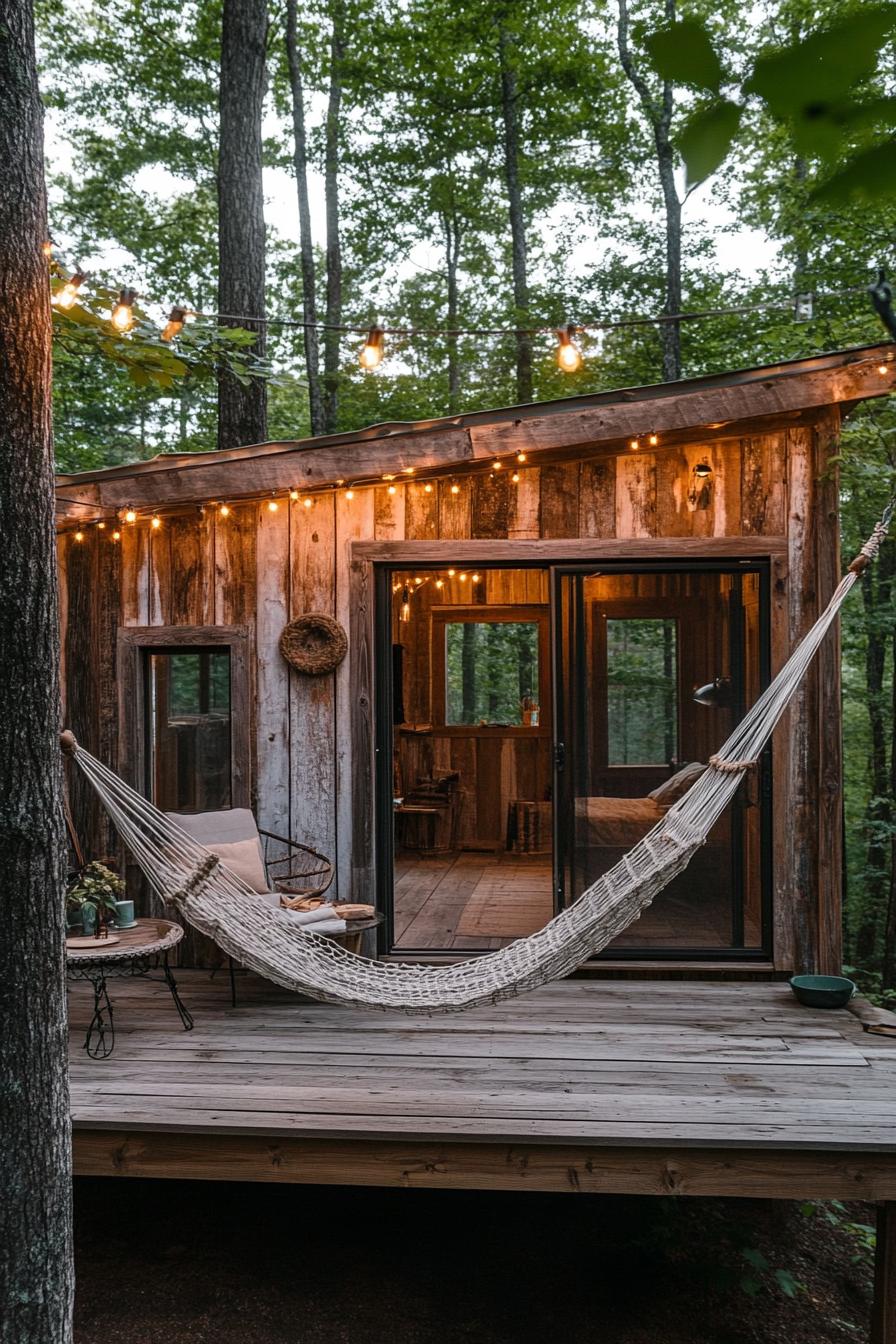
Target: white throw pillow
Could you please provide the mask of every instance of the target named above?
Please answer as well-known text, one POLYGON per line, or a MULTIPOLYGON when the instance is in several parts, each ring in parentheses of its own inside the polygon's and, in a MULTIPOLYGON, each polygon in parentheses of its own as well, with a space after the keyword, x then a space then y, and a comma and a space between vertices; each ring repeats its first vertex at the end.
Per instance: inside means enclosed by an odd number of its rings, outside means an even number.
POLYGON ((647 795, 663 807, 670 807, 681 798, 704 772, 706 767, 703 763, 695 762, 686 765, 647 795))

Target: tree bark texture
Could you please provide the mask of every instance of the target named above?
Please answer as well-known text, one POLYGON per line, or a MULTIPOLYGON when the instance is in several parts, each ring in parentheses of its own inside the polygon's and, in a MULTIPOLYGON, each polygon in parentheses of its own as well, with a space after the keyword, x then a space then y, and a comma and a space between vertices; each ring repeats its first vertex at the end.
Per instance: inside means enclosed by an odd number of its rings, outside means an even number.
POLYGON ((458 274, 460 257, 461 227, 455 211, 445 211, 442 216, 442 223, 445 246, 447 293, 447 311, 446 315, 448 362, 448 414, 454 414, 460 410, 460 373, 457 329, 459 297, 458 274))
POLYGON ((342 266, 339 224, 339 198, 338 181, 340 150, 340 121, 344 74, 343 67, 345 52, 345 0, 331 0, 331 34, 329 88, 325 132, 325 164, 326 276, 326 329, 324 335, 324 417, 325 433, 335 432, 338 428, 339 392, 340 333, 333 329, 342 323, 342 266))
MULTIPOLYGON (((520 126, 518 81, 514 62, 513 39, 502 26, 499 30, 499 55, 501 86, 501 104, 504 135, 504 176, 508 199, 511 247, 514 320, 517 328, 529 328, 529 299, 525 221, 520 180, 520 126)), ((521 405, 533 400, 532 337, 528 330, 522 329, 516 333, 516 399, 521 405)))
POLYGON ((294 165, 298 201, 303 308, 305 357, 308 386, 311 433, 316 436, 324 432, 324 410, 320 379, 316 300, 316 280, 308 187, 307 154, 302 63, 298 42, 297 0, 287 0, 286 21, 286 47, 290 79, 294 143, 294 165))
POLYGON ((891 844, 888 833, 891 814, 887 760, 887 737, 884 684, 888 631, 884 614, 889 611, 894 555, 893 544, 885 541, 875 567, 870 567, 863 576, 861 588, 866 622, 865 668, 871 751, 869 761, 871 796, 865 818, 868 834, 862 908, 855 925, 854 957, 860 966, 870 966, 876 958, 881 923, 886 904, 889 883, 888 872, 891 844))
MULTIPOLYGON (((681 277, 682 209, 674 178, 674 152, 670 135, 673 110, 673 91, 671 83, 663 82, 659 98, 655 96, 634 62, 629 40, 629 21, 628 0, 618 0, 617 43, 622 67, 636 92, 643 111, 651 127, 655 148, 658 173, 664 202, 665 222, 665 284, 664 315, 678 315, 681 311, 682 282, 681 277)), ((680 321, 663 322, 660 330, 661 338, 664 382, 681 378, 681 336, 680 321)), ((676 0, 665 0, 665 18, 668 23, 674 22, 676 15, 676 0)))
MULTIPOLYGON (((222 17, 219 111, 218 206, 219 250, 218 311, 227 318, 265 316, 265 238, 262 177, 262 113, 266 82, 267 0, 224 0, 222 17)), ((266 385, 262 379, 253 379, 244 387, 229 370, 222 370, 218 386, 218 448, 223 449, 262 442, 267 438, 266 385)), ((257 330, 256 352, 262 354, 265 347, 265 325, 235 319, 228 324, 257 330)))
POLYGON ((3 521, 3 561, 0 567, 0 861, 2 865, 0 960, 0 1094, 2 1098, 0 1157, 0 1341, 4 1344, 70 1344, 73 1288, 71 1233, 71 1159, 68 1108, 63 896, 65 861, 59 745, 59 657, 51 421, 51 334, 47 266, 41 250, 47 234, 42 144, 42 111, 38 96, 32 8, 29 0, 0 0, 0 160, 3 164, 0 213, 0 504, 3 521))

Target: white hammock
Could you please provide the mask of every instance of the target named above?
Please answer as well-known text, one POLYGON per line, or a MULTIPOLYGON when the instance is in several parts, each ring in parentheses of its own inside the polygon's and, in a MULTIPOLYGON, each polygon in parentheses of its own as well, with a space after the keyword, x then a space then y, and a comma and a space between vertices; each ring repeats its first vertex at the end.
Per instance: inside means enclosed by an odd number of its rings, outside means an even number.
POLYGON ((174 905, 191 925, 214 940, 230 956, 278 985, 323 1001, 417 1014, 457 1011, 517 995, 564 976, 607 945, 638 918, 661 890, 685 868, 735 794, 745 770, 756 763, 848 594, 885 537, 892 505, 835 591, 825 611, 686 795, 609 871, 539 931, 488 954, 442 968, 384 963, 356 956, 332 940, 301 926, 292 911, 271 908, 216 857, 65 734, 66 747, 95 789, 122 838, 162 902, 174 905))

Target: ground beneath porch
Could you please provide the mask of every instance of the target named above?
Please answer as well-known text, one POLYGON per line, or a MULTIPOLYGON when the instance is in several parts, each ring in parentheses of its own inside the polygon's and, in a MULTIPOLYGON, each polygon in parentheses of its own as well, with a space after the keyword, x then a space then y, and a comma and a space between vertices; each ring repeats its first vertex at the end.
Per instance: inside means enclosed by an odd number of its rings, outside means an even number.
POLYGON ((765 1201, 591 1197, 491 1192, 358 1189, 79 1178, 76 1183, 77 1296, 75 1344, 458 1344, 575 1344, 612 1339, 613 1344, 836 1344, 867 1340, 871 1266, 848 1222, 873 1222, 871 1205, 851 1204, 832 1226, 820 1208, 802 1212, 797 1204, 765 1201), (782 1292, 775 1270, 796 1280, 795 1297, 782 1292), (753 1268, 759 1254, 769 1269, 753 1268))

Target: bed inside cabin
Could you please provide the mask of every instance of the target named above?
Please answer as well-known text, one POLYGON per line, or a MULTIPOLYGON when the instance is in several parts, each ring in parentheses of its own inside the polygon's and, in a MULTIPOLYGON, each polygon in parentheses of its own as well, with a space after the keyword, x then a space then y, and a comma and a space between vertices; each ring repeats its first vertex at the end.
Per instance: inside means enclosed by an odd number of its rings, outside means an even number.
MULTIPOLYGON (((767 577, 760 565, 731 562, 716 565, 572 566, 393 568, 386 588, 390 632, 391 780, 391 945, 396 952, 486 952, 536 930, 613 866, 642 838, 695 779, 760 689, 766 675, 767 577)), ((765 824, 768 810, 767 764, 752 773, 696 858, 606 955, 639 958, 759 954, 768 942, 765 824)))

